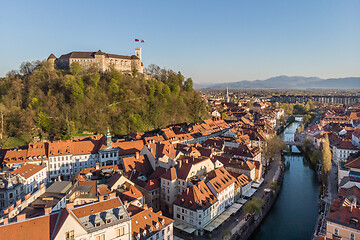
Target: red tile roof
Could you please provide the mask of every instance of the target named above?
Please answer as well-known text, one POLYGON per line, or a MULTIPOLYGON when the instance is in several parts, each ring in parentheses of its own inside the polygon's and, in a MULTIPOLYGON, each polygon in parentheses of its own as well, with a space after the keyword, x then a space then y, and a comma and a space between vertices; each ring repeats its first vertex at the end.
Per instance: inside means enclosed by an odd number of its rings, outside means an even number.
POLYGON ((211 178, 208 183, 212 185, 216 192, 220 193, 221 192, 232 184, 236 181, 234 177, 230 174, 229 173, 223 166, 212 171, 208 174, 208 177, 211 178))
POLYGON ((217 199, 213 194, 203 180, 197 183, 197 184, 187 188, 185 192, 174 201, 174 204, 186 208, 194 210, 202 209, 206 209, 210 206, 215 202, 217 201, 217 199))
POLYGON ((88 205, 80 206, 69 210, 71 210, 71 211, 78 219, 86 216, 90 216, 90 215, 105 211, 106 210, 116 208, 120 206, 122 206, 122 204, 119 198, 113 198, 105 200, 98 202, 88 205))
POLYGON ((25 164, 25 165, 17 169, 12 172, 13 174, 17 174, 26 179, 29 178, 40 171, 44 169, 45 169, 45 167, 37 165, 38 164, 25 164))
POLYGON ((152 235, 156 232, 159 231, 172 222, 173 222, 173 220, 164 216, 163 216, 161 211, 157 212, 153 212, 153 208, 148 208, 131 216, 132 219, 131 224, 132 235, 135 240, 139 233, 140 237, 139 240, 141 240, 145 239, 143 234, 146 230, 145 234, 146 238, 147 238, 152 235))
POLYGON ((31 239, 42 240, 46 240, 51 239, 52 234, 54 231, 59 215, 59 213, 51 213, 53 214, 37 217, 38 218, 29 219, 25 221, 21 221, 0 226, 0 235, 1 239, 12 240, 27 240, 31 239))
POLYGON ((139 173, 141 173, 147 176, 149 176, 153 171, 152 167, 146 155, 139 155, 137 160, 136 156, 128 157, 122 159, 124 167, 124 169, 127 174, 132 174, 130 173, 134 170, 139 173))
POLYGON ((166 179, 172 181, 176 180, 177 178, 176 168, 174 167, 172 167, 165 172, 165 173, 160 176, 160 178, 166 179))

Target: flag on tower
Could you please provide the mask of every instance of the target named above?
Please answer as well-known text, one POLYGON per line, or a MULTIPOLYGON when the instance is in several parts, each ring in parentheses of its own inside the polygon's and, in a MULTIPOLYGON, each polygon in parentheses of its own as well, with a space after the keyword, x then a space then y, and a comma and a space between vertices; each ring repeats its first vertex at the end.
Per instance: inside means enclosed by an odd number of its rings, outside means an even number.
POLYGON ((139 42, 139 39, 135 39, 135 42, 139 42))
POLYGON ((144 41, 146 40, 141 40, 142 43, 146 42, 144 41))

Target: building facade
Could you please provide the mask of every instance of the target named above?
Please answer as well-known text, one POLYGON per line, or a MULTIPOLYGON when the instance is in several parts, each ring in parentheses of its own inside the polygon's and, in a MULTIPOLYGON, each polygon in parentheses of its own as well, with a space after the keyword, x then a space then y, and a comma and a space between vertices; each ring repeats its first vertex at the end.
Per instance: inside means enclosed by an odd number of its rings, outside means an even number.
POLYGON ((77 62, 85 70, 94 67, 98 69, 102 72, 108 71, 112 68, 125 73, 127 72, 130 73, 135 69, 138 73, 143 73, 143 64, 141 61, 141 48, 135 48, 135 55, 129 56, 119 55, 115 54, 105 53, 100 50, 96 52, 80 52, 76 51, 66 54, 62 55, 57 59, 54 54, 50 55, 47 60, 56 68, 63 69, 70 69, 71 64, 77 62))

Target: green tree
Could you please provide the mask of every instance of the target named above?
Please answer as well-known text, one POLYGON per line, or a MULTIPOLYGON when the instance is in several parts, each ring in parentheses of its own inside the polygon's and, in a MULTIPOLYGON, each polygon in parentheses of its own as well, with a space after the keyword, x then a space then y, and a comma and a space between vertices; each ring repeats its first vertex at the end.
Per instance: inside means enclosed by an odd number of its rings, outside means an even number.
POLYGON ((312 165, 315 166, 320 162, 322 156, 321 155, 321 151, 317 150, 315 150, 311 152, 310 156, 310 160, 312 165))
POLYGON ((36 123, 42 130, 46 132, 50 130, 51 126, 51 122, 49 117, 46 113, 42 112, 39 112, 36 119, 36 123))
POLYGON ((221 115, 221 116, 225 121, 228 117, 229 116, 225 113, 227 112, 222 112, 221 115))
POLYGON ((190 78, 188 78, 184 83, 184 90, 188 92, 193 91, 193 80, 190 78))
POLYGON ((70 65, 70 71, 72 75, 76 76, 81 74, 82 72, 82 68, 79 62, 72 62, 70 65))
POLYGON ((280 189, 280 187, 276 181, 273 181, 269 182, 269 188, 274 191, 279 191, 280 189))
POLYGON ((326 134, 322 142, 321 146, 321 150, 322 170, 323 183, 327 186, 327 183, 328 175, 330 171, 332 166, 331 159, 332 157, 330 149, 329 139, 327 134, 326 134))
POLYGON ((260 198, 254 197, 253 199, 249 201, 244 205, 243 210, 246 213, 248 213, 252 215, 259 215, 261 213, 261 209, 264 205, 264 201, 260 198))
POLYGON ((269 137, 266 141, 264 152, 265 159, 266 161, 266 165, 268 166, 270 162, 274 159, 277 154, 281 154, 280 153, 286 146, 282 140, 276 135, 275 135, 270 138, 269 137))
POLYGON ((66 139, 70 139, 72 135, 70 122, 69 121, 67 117, 62 124, 61 131, 60 130, 60 135, 61 139, 66 140, 66 139))

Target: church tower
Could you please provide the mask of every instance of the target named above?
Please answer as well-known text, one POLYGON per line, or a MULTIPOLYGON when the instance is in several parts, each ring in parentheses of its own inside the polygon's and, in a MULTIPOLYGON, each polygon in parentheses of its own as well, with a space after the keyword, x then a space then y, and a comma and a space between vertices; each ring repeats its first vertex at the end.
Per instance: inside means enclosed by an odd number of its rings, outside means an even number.
POLYGON ((111 135, 109 129, 107 130, 106 139, 106 144, 107 148, 110 148, 111 146, 111 135))
POLYGON ((225 98, 225 102, 228 103, 230 102, 229 94, 228 90, 228 86, 227 89, 225 98))

